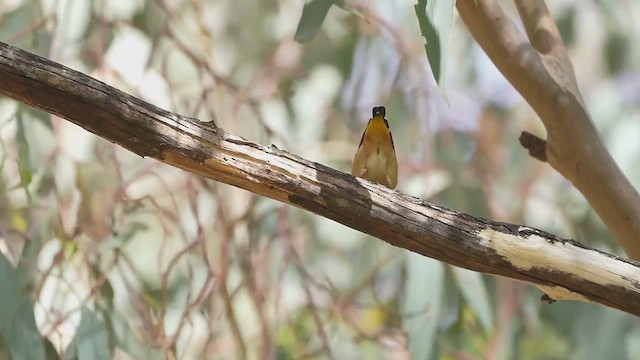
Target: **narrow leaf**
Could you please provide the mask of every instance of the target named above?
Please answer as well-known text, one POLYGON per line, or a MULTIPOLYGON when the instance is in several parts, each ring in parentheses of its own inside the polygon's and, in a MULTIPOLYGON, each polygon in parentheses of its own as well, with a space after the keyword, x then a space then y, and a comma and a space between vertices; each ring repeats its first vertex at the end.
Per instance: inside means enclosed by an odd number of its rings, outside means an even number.
POLYGON ((85 359, 103 359, 107 360, 112 358, 109 342, 108 333, 103 323, 88 309, 83 306, 81 321, 76 334, 77 353, 80 360, 85 359))
POLYGON ((425 48, 428 60, 434 76, 444 97, 446 98, 446 93, 444 85, 444 79, 446 67, 446 58, 449 39, 449 35, 451 30, 454 12, 455 0, 418 0, 418 2, 414 7, 422 35, 426 38, 425 48))
POLYGON ((486 332, 490 333, 493 328, 493 320, 494 318, 488 292, 481 274, 466 269, 455 267, 451 267, 453 276, 467 303, 473 310, 486 332))
POLYGON ((294 40, 301 43, 306 42, 314 38, 323 22, 330 8, 333 4, 333 0, 313 0, 304 6, 300 20, 294 38, 294 40))
POLYGON ((407 256, 407 276, 405 297, 403 303, 403 312, 412 315, 403 324, 404 330, 409 334, 410 352, 415 359, 428 359, 433 357, 435 338, 442 305, 442 300, 444 289, 444 266, 439 261, 433 260, 411 252, 407 256))
POLYGON ((21 185, 26 189, 32 180, 32 167, 30 157, 30 149, 29 144, 26 133, 25 126, 25 120, 21 113, 18 117, 18 130, 17 134, 18 144, 19 166, 20 171, 21 185))
POLYGON ((45 349, 43 340, 36 326, 33 310, 33 305, 29 297, 29 292, 25 290, 28 285, 25 277, 20 271, 15 269, 0 251, 0 294, 2 294, 0 304, 0 332, 5 338, 6 344, 9 345, 12 359, 45 359, 45 349))

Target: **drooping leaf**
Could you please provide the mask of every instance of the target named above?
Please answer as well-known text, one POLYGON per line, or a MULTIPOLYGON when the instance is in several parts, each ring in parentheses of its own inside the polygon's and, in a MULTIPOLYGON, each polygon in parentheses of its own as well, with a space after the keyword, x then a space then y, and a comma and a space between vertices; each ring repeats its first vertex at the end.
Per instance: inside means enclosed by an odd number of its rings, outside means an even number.
POLYGON ((19 170, 21 181, 21 186, 26 189, 32 180, 32 168, 30 156, 30 149, 28 140, 26 135, 25 126, 24 122, 26 121, 23 116, 19 114, 18 119, 18 126, 17 137, 18 143, 19 165, 19 170))
POLYGON ((83 307, 81 321, 77 331, 75 340, 77 347, 77 352, 79 360, 88 359, 103 359, 107 360, 112 358, 111 349, 109 343, 109 338, 108 333, 102 321, 97 318, 94 313, 85 307, 83 307))
POLYGON ((110 328, 118 347, 130 355, 133 359, 152 359, 161 358, 161 354, 158 349, 141 343, 137 337, 134 331, 128 323, 126 318, 111 308, 108 312, 110 328))
POLYGON ((476 272, 461 268, 453 267, 451 269, 455 280, 458 287, 462 293, 466 301, 472 309, 487 333, 490 333, 493 327, 493 312, 486 286, 481 274, 476 272))
POLYGON ((442 305, 442 297, 444 290, 444 266, 439 262, 414 253, 409 253, 407 257, 407 272, 406 291, 402 309, 404 314, 412 314, 409 318, 403 322, 405 331, 409 334, 410 352, 415 359, 430 359, 434 349, 434 342, 442 305))
POLYGON ((418 3, 414 6, 421 32, 426 40, 425 48, 428 60, 435 79, 443 95, 446 100, 446 93, 444 85, 444 78, 446 71, 446 59, 449 37, 452 25, 454 12, 455 0, 418 0, 418 3))
POLYGON ((313 0, 304 6, 300 20, 294 38, 295 41, 302 43, 310 40, 315 37, 329 10, 333 4, 333 0, 313 0))
POLYGON ((36 326, 32 303, 28 291, 24 288, 28 285, 22 271, 16 270, 0 251, 0 294, 2 294, 0 304, 0 331, 4 336, 9 347, 12 359, 46 359, 43 339, 36 326))
POLYGON ((576 345, 574 355, 576 359, 594 360, 597 359, 618 359, 629 358, 625 356, 625 335, 627 331, 624 321, 629 316, 612 308, 598 307, 591 304, 578 304, 590 312, 584 311, 581 314, 589 314, 589 316, 581 316, 575 322, 573 332, 574 340, 576 345))

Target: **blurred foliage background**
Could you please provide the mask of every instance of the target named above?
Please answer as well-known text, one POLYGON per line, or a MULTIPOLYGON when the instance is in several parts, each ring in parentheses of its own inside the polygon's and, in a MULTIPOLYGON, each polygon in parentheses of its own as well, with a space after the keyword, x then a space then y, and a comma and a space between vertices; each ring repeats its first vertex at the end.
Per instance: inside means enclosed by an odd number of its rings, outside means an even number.
MULTIPOLYGON (((628 315, 596 305, 539 302, 540 290, 510 280, 481 275, 418 256, 306 212, 139 157, 58 118, 0 96, 0 358, 135 359, 147 358, 208 359, 246 358, 309 359, 640 359, 640 322, 628 315)), ((500 221, 526 224, 620 255, 622 251, 579 193, 551 168, 528 157, 516 140, 523 129, 544 137, 544 129, 532 110, 501 76, 455 16, 447 56, 446 103, 430 72, 412 2, 396 0, 351 0, 349 9, 331 8, 316 37, 303 45, 293 40, 304 3, 300 0, 238 1, 212 0, 1 0, 0 5, 0 40, 62 63, 163 108, 217 124, 252 141, 272 145, 347 172, 372 106, 385 104, 400 163, 399 190, 460 211, 500 221)), ((640 1, 549 1, 568 48, 586 101, 611 152, 633 183, 640 186, 640 47, 640 1)), ((512 3, 500 2, 516 20, 512 3)))

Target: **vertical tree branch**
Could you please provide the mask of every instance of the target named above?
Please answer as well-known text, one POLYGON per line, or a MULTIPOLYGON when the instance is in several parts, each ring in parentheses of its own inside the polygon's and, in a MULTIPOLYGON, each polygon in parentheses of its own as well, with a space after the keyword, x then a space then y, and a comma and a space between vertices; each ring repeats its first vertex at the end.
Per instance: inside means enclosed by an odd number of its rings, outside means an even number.
POLYGON ((544 2, 539 0, 516 0, 516 4, 529 38, 528 41, 512 21, 494 0, 477 0, 473 1, 458 1, 456 5, 460 15, 471 33, 497 67, 532 107, 539 116, 547 130, 546 157, 550 165, 571 182, 585 197, 620 243, 631 258, 640 259, 640 196, 619 168, 607 150, 585 106, 578 88, 573 68, 557 28, 544 2))

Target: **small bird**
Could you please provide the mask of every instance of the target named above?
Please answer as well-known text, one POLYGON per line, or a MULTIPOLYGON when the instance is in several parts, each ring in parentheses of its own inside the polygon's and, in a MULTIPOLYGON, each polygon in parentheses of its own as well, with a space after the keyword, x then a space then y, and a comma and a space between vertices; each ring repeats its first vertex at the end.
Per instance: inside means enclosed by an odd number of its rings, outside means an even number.
POLYGON ((393 139, 385 114, 385 107, 379 106, 372 109, 373 116, 369 121, 365 129, 354 159, 352 170, 352 175, 360 177, 386 186, 394 190, 397 185, 397 176, 398 168, 393 139))

